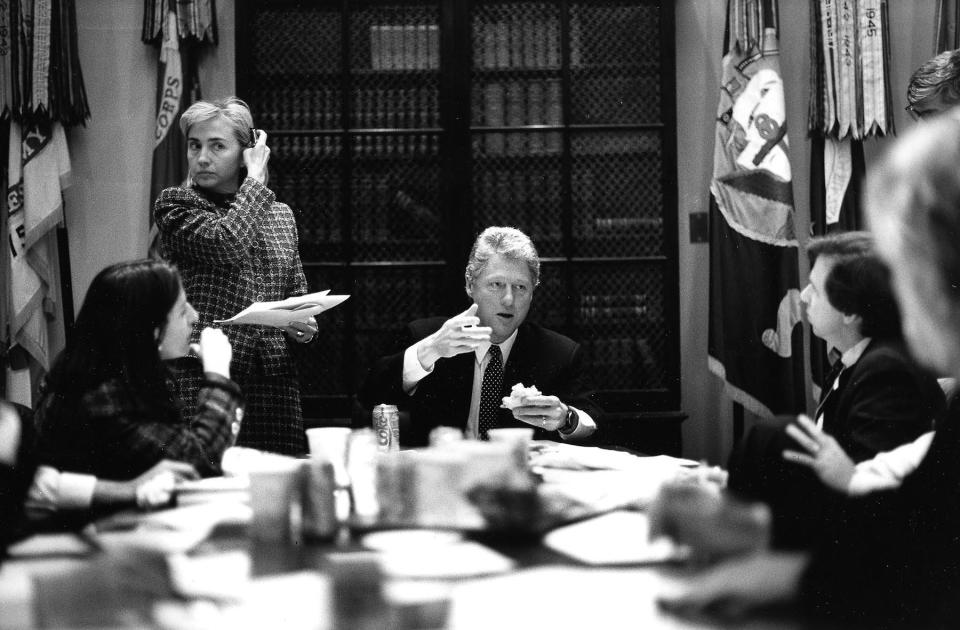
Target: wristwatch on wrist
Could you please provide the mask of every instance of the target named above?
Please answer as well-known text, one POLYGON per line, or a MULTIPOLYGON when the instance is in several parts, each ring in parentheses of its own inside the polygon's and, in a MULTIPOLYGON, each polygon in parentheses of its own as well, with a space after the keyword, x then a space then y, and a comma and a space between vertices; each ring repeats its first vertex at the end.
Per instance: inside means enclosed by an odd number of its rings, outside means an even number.
POLYGON ((576 430, 579 421, 577 412, 572 406, 568 406, 567 416, 564 424, 557 429, 561 434, 568 435, 572 433, 576 430))

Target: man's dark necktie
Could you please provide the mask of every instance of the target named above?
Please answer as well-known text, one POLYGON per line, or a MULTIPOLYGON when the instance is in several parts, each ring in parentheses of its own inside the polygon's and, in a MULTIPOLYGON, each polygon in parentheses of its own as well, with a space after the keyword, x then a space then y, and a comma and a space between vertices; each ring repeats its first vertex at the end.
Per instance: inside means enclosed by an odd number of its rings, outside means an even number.
POLYGON ((498 410, 502 401, 502 389, 503 369, 501 349, 496 345, 491 345, 488 351, 489 360, 483 376, 479 409, 479 439, 488 440, 488 429, 496 428, 498 410))
POLYGON ((838 385, 840 375, 844 368, 843 362, 838 359, 834 363, 829 371, 822 390, 820 400, 815 413, 814 418, 815 423, 822 412, 827 400, 838 385))

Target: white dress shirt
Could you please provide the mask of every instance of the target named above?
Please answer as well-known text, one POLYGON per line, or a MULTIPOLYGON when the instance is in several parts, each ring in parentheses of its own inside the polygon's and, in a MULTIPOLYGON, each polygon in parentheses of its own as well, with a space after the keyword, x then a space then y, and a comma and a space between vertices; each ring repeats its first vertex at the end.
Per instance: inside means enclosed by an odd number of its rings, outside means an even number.
POLYGON ((41 466, 37 468, 33 482, 28 492, 25 503, 26 513, 31 520, 40 520, 61 510, 85 510, 91 507, 97 478, 91 475, 63 472, 49 466, 41 466))
MULTIPOLYGON (((840 360, 842 364, 841 372, 854 365, 860 358, 872 339, 871 337, 865 337, 841 355, 840 360)), ((839 378, 840 374, 838 373, 831 386, 831 391, 826 395, 829 396, 839 388, 839 378)), ((818 411, 816 422, 818 428, 823 428, 824 415, 818 411)), ((819 406, 822 408, 825 397, 819 406)))
MULTIPOLYGON (((479 439, 479 408, 483 375, 489 361, 488 351, 491 342, 483 342, 475 350, 475 359, 471 399, 466 424, 465 435, 471 439, 479 439)), ((419 345, 425 342, 425 338, 407 348, 404 354, 403 377, 403 389, 408 395, 412 395, 420 381, 433 371, 426 370, 420 362, 418 356, 419 345)), ((574 431, 566 435, 557 431, 563 440, 578 440, 591 435, 596 429, 596 423, 589 414, 571 406, 578 414, 578 425, 574 431)), ((514 331, 512 335, 499 344, 501 350, 504 372, 519 331, 514 331)), ((548 391, 544 395, 551 395, 548 391)))
POLYGON ((873 458, 856 464, 854 474, 851 479, 848 488, 848 495, 863 495, 880 490, 891 489, 899 487, 905 477, 912 473, 919 465, 928 451, 935 432, 931 431, 920 435, 916 440, 899 446, 889 451, 879 453, 873 458))

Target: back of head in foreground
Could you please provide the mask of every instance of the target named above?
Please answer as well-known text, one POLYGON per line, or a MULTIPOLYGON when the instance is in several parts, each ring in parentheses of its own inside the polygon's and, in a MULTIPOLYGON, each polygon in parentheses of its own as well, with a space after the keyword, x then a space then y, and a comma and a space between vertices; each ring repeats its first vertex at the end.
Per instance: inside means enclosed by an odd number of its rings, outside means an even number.
POLYGON ((908 110, 918 119, 924 119, 938 114, 960 103, 960 50, 951 50, 943 52, 928 60, 915 70, 909 81, 907 91, 908 110))
POLYGON ((876 236, 878 250, 890 267, 903 319, 904 333, 917 359, 942 376, 960 376, 960 122, 955 109, 949 113, 913 127, 900 139, 869 174, 866 205, 871 228, 876 236))

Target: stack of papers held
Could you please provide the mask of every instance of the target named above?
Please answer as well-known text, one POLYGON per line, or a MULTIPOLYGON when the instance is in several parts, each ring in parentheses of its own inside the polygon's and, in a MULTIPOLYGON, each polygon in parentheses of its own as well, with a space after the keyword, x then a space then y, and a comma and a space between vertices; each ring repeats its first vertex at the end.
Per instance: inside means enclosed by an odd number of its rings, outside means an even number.
POLYGON ((255 302, 229 319, 213 321, 223 325, 250 324, 271 326, 281 328, 288 326, 292 322, 307 322, 315 316, 340 304, 349 298, 349 295, 329 295, 329 290, 291 297, 284 300, 264 302, 255 302))

